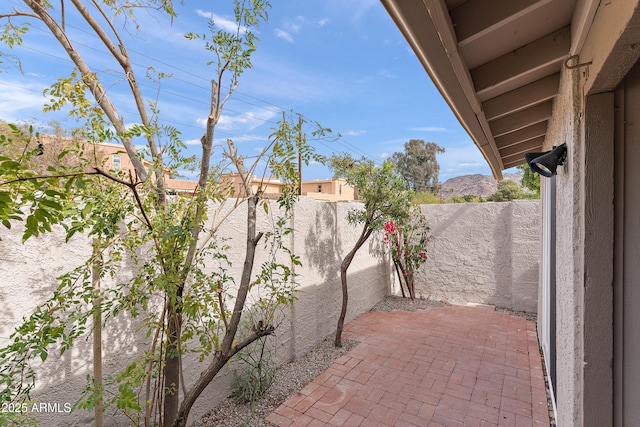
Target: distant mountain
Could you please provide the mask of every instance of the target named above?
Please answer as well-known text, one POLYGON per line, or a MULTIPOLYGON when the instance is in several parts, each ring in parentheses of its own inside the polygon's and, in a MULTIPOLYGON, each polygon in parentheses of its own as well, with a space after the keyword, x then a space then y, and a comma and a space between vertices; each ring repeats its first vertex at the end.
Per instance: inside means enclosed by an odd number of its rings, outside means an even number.
MULTIPOLYGON (((473 195, 483 197, 487 197, 493 194, 497 190, 498 182, 491 176, 479 174, 474 174, 450 178, 442 184, 442 197, 446 199, 457 196, 473 195)), ((504 174, 504 179, 509 179, 521 184, 522 176, 519 174, 504 174)))

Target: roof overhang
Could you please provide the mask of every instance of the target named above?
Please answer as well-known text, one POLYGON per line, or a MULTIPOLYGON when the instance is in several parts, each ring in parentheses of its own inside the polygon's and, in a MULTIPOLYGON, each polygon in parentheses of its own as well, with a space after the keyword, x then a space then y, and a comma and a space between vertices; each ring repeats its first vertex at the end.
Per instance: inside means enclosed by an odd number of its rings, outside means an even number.
POLYGON ((548 123, 552 113, 554 100, 558 92, 561 70, 572 52, 578 51, 600 0, 381 0, 443 97, 480 150, 490 167, 495 178, 502 179, 502 170, 525 163, 523 153, 530 151, 542 151, 548 123))

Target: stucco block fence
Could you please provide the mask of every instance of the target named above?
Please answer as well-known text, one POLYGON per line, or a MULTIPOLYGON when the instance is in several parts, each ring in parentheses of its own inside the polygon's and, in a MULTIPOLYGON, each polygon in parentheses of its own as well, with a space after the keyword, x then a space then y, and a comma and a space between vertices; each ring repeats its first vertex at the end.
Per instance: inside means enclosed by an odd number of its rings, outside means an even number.
MULTIPOLYGON (((431 228, 427 260, 416 276, 416 291, 421 297, 444 300, 456 304, 471 302, 497 305, 519 310, 536 311, 539 247, 539 201, 518 201, 506 203, 427 205, 421 207, 431 228)), ((341 303, 340 262, 356 241, 361 229, 347 223, 347 211, 362 206, 356 202, 329 202, 303 197, 297 204, 290 224, 294 230, 288 243, 291 249, 301 257, 302 267, 293 266, 300 285, 295 304, 285 312, 273 339, 277 361, 281 363, 303 355, 335 330, 341 303)), ((14 327, 40 303, 48 298, 57 285, 56 278, 83 263, 91 252, 90 239, 77 235, 67 244, 60 230, 21 244, 21 228, 17 225, 10 230, 0 229, 0 346, 5 345, 14 327)), ((89 339, 77 341, 79 345, 60 358, 52 354, 39 368, 39 384, 34 395, 35 401, 49 405, 43 412, 35 414, 41 425, 54 426, 92 425, 93 413, 82 411, 68 413, 66 404, 75 402, 86 383, 86 377, 92 370, 92 343, 89 339)), ((399 293, 398 283, 387 249, 380 235, 374 235, 356 256, 349 270, 349 300, 348 321, 367 311, 387 295, 399 293)), ((148 339, 136 331, 135 320, 118 317, 103 332, 103 368, 105 375, 120 370, 131 357, 148 348, 148 339)), ((233 265, 229 272, 239 278, 243 262, 246 222, 246 208, 242 207, 232 214, 221 231, 231 246, 228 255, 233 265)), ((191 413, 190 420, 194 420, 230 394, 234 370, 238 365, 232 364, 224 369, 198 400, 191 413)), ((186 383, 194 382, 204 367, 194 359, 186 359, 184 365, 186 383)), ((134 274, 135 265, 125 259, 113 280, 121 282, 134 274)), ((259 209, 258 231, 269 231, 273 218, 259 209)), ((108 411, 105 425, 128 425, 127 420, 108 411)), ((258 252, 256 266, 265 260, 262 250, 258 252)), ((104 279, 102 287, 113 285, 104 279)), ((278 206, 273 201, 271 212, 278 206)))
POLYGON ((511 202, 497 203, 422 205, 421 208, 430 228, 430 240, 428 244, 428 260, 418 272, 415 279, 416 294, 421 297, 446 301, 455 304, 478 303, 489 304, 521 311, 536 312, 540 253, 540 200, 520 200, 511 202))

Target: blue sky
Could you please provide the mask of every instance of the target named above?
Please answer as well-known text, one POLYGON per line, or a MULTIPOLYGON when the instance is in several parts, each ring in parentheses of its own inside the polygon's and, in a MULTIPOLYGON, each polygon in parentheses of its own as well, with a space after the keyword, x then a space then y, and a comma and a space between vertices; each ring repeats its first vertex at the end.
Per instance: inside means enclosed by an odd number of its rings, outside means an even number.
MULTIPOLYGON (((321 141, 314 144, 318 153, 348 152, 357 157, 364 155, 380 163, 394 152, 403 150, 403 144, 411 138, 432 141, 445 148, 445 153, 438 156, 441 182, 455 176, 478 173, 490 175, 490 170, 479 151, 457 121, 435 88, 399 31, 378 0, 272 0, 268 23, 260 27, 258 49, 253 58, 254 68, 242 75, 238 89, 228 104, 215 136, 222 140, 233 139, 241 150, 249 156, 261 147, 284 110, 297 112, 342 136, 336 141, 321 141)), ((217 24, 223 26, 231 19, 230 1, 188 1, 183 6, 176 1, 179 16, 172 22, 145 14, 139 15, 140 31, 135 38, 127 38, 129 53, 139 68, 136 73, 148 97, 156 98, 156 89, 144 78, 146 66, 174 75, 171 79, 163 81, 158 103, 164 121, 178 128, 190 151, 196 152, 208 110, 209 88, 213 69, 204 64, 209 60, 200 45, 183 37, 186 32, 207 33, 208 18, 212 16, 217 24)), ((65 54, 39 26, 34 26, 26 38, 24 45, 11 51, 22 60, 23 73, 4 64, 0 76, 0 119, 7 121, 23 120, 35 123, 47 123, 50 119, 60 120, 65 127, 73 128, 76 123, 61 113, 42 115, 43 89, 70 71, 71 65, 65 54)), ((102 47, 94 36, 82 30, 71 15, 67 23, 70 38, 86 56, 93 67, 105 73, 116 67, 109 63, 102 47)), ((126 94, 126 82, 114 78, 107 88, 126 120, 133 108, 126 94)), ((324 166, 314 164, 303 169, 303 179, 329 178, 331 174, 324 166)), ((19 0, 3 0, 0 13, 14 7, 25 10, 19 0)))

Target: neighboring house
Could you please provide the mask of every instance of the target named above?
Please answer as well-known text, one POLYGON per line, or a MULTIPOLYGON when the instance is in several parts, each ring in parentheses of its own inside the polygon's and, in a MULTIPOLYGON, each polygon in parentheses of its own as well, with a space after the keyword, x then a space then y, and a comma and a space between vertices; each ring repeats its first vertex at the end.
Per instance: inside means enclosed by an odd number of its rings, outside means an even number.
MULTIPOLYGON (((356 200, 356 192, 353 187, 349 186, 344 179, 339 178, 335 178, 331 180, 324 180, 302 181, 300 189, 300 194, 304 196, 309 196, 321 200, 328 200, 332 201, 343 200, 356 200)), ((253 175, 250 180, 252 188, 255 193, 259 187, 265 194, 277 195, 282 193, 282 183, 278 180, 274 178, 259 178, 253 175)), ((236 191, 236 195, 244 196, 242 181, 237 173, 221 174, 220 180, 222 185, 229 185, 236 191)))
POLYGON ((484 156, 496 179, 502 179, 502 170, 524 163, 523 153, 544 150, 567 143, 568 159, 553 178, 542 178, 541 198, 543 205, 538 330, 552 391, 559 426, 640 426, 640 204, 640 28, 640 0, 422 0, 381 0, 441 93, 484 156))
MULTIPOLYGON (((130 159, 122 145, 106 143, 98 143, 92 144, 87 142, 83 148, 85 158, 92 158, 92 164, 110 170, 130 172, 134 178, 136 172, 130 159)), ((41 135, 41 140, 44 146, 45 154, 43 158, 45 162, 54 162, 59 161, 57 157, 61 152, 72 144, 81 141, 71 138, 48 135, 41 135)), ((193 193, 197 185, 197 181, 180 180, 171 178, 172 174, 169 169, 165 169, 164 176, 167 188, 171 192, 182 192, 193 193)), ((152 164, 148 161, 143 159, 143 163, 148 170, 152 164)), ((44 170, 50 163, 43 166, 44 170)))
MULTIPOLYGON (((101 143, 87 144, 84 155, 93 157, 95 164, 100 165, 107 170, 129 171, 135 177, 135 170, 123 146, 117 144, 101 143)), ((317 199, 334 201, 341 200, 357 200, 357 192, 341 178, 335 178, 331 180, 324 180, 302 181, 301 186, 301 195, 313 197, 317 199)), ((275 178, 266 177, 260 178, 253 175, 250 180, 251 186, 254 193, 260 188, 267 195, 277 195, 282 193, 282 183, 275 178)), ((198 181, 173 179, 171 170, 165 169, 164 177, 167 188, 170 192, 195 193, 198 181)), ((220 174, 220 182, 223 189, 227 187, 234 190, 233 195, 244 197, 246 194, 243 190, 241 178, 237 173, 220 174)), ((55 147, 56 155, 66 146, 75 141, 73 139, 43 135, 42 140, 46 147, 55 147)), ((142 160, 148 169, 151 164, 148 160, 142 160)))
MULTIPOLYGON (((282 187, 282 183, 278 180, 274 178, 259 178, 254 175, 252 175, 249 181, 254 194, 260 189, 264 194, 271 195, 277 195, 281 193, 282 187)), ((228 186, 232 189, 235 196, 246 197, 246 192, 243 185, 241 177, 238 173, 227 173, 220 175, 220 183, 223 188, 228 186)))
MULTIPOLYGON (((102 165, 105 169, 129 172, 135 177, 135 169, 130 159, 125 150, 124 146, 116 144, 104 143, 92 144, 96 147, 96 151, 101 157, 98 162, 103 162, 102 165)), ((143 160, 143 162, 146 168, 150 167, 150 162, 143 160)), ((168 169, 165 173, 165 178, 169 178, 170 175, 168 169)))
MULTIPOLYGON (((115 144, 100 143, 96 145, 96 151, 102 155, 103 163, 104 168, 111 170, 121 170, 128 171, 135 177, 135 170, 132 163, 123 146, 115 144)), ((197 186, 197 181, 175 179, 171 178, 172 174, 171 170, 165 168, 164 177, 167 190, 171 193, 194 193, 197 186)), ((148 170, 152 164, 148 161, 143 159, 143 163, 148 170)))

